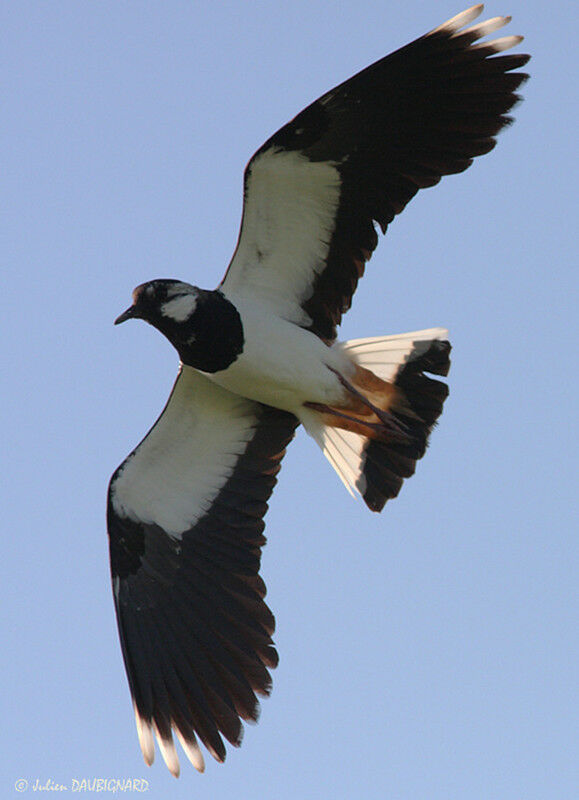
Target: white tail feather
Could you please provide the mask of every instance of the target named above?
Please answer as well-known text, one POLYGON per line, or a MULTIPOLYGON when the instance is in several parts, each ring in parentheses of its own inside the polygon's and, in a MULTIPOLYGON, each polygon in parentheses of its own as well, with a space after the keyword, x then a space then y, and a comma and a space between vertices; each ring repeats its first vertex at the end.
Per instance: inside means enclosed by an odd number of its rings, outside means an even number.
POLYGON ((383 380, 393 381, 401 367, 411 355, 415 358, 427 351, 434 340, 448 340, 448 331, 443 328, 431 328, 397 335, 356 339, 338 343, 334 346, 340 348, 356 363, 370 370, 383 380))
MULTIPOLYGON (((443 328, 432 328, 398 335, 364 338, 335 343, 334 347, 339 348, 355 363, 371 371, 381 379, 393 383, 401 368, 410 360, 415 360, 428 351, 434 341, 443 341, 448 339, 448 331, 443 328)), ((300 419, 306 430, 318 444, 326 457, 352 496, 364 495, 367 485, 364 473, 366 437, 358 433, 324 424, 323 419, 317 411, 304 407, 300 414, 300 419)))
POLYGON ((317 443, 350 494, 354 497, 358 494, 362 494, 365 489, 365 481, 361 473, 362 457, 362 451, 365 439, 359 435, 355 433, 321 424, 319 416, 315 411, 304 409, 300 417, 305 429, 317 443))

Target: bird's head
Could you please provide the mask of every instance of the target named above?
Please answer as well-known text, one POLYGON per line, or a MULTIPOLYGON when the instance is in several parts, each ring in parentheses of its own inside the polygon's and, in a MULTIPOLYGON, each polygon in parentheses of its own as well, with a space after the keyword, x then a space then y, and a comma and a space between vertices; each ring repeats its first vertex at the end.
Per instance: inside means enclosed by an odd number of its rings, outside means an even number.
POLYGON ((185 323, 192 317, 195 311, 200 293, 199 289, 187 283, 172 279, 158 279, 138 285, 132 293, 133 304, 115 320, 115 325, 133 318, 142 319, 154 326, 166 334, 166 328, 185 323))
POLYGON ((219 290, 211 291, 203 290, 184 282, 170 279, 158 279, 139 285, 133 292, 133 304, 115 320, 115 325, 132 318, 143 319, 162 333, 176 349, 183 363, 203 371, 212 372, 224 369, 235 360, 243 348, 244 336, 240 316, 235 307, 219 290))

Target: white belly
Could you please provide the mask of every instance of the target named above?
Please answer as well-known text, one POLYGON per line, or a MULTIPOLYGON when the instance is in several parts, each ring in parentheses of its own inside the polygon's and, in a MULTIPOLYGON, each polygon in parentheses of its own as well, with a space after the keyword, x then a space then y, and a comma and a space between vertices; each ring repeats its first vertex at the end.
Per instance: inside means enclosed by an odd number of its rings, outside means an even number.
POLYGON ((244 328, 244 349, 240 356, 225 370, 207 375, 212 381, 237 394, 288 411, 297 412, 305 402, 336 404, 344 399, 345 391, 333 369, 347 376, 352 370, 349 360, 337 350, 329 347, 316 336, 291 323, 269 314, 262 308, 240 303, 236 300, 244 328))

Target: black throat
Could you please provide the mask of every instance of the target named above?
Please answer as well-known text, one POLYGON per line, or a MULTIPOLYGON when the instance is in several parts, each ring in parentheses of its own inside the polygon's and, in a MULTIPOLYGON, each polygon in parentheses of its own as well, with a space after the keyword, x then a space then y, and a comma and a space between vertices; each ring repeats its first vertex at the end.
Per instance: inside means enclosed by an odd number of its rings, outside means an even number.
POLYGON ((234 305, 224 297, 220 291, 212 291, 198 290, 197 305, 190 318, 181 322, 177 322, 165 319, 162 323, 162 331, 176 348, 183 363, 202 371, 212 373, 224 370, 234 362, 243 349, 244 338, 241 318, 234 305))

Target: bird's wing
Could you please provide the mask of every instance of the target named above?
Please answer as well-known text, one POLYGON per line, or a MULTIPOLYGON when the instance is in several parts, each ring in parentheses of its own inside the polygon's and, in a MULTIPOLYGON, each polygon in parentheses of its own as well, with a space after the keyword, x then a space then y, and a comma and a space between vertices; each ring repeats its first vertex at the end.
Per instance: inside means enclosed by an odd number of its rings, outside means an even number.
POLYGON ((465 28, 482 12, 483 5, 477 5, 367 68, 315 101, 274 135, 255 154, 245 170, 243 218, 237 248, 220 288, 229 298, 251 296, 280 315, 332 341, 342 315, 350 306, 351 298, 378 239, 373 221, 383 230, 421 188, 434 186, 443 175, 461 172, 471 165, 473 158, 492 150, 496 134, 511 121, 506 115, 519 98, 515 92, 527 75, 511 72, 528 62, 529 55, 495 55, 519 43, 523 37, 511 36, 480 44, 477 40, 509 23, 510 17, 499 17, 465 28))
POLYGON ((154 756, 153 731, 169 770, 178 775, 179 763, 172 737, 172 727, 193 764, 201 770, 204 764, 197 737, 219 761, 226 756, 221 736, 238 745, 243 731, 240 719, 256 720, 258 709, 255 693, 268 694, 272 682, 267 669, 276 666, 277 655, 272 642, 274 618, 264 601, 265 586, 259 575, 261 547, 265 543, 263 518, 286 447, 294 433, 298 421, 291 415, 224 391, 193 369, 183 366, 165 409, 147 436, 115 472, 109 487, 108 522, 113 590, 122 651, 134 705, 140 742, 145 760, 150 764, 154 756))

